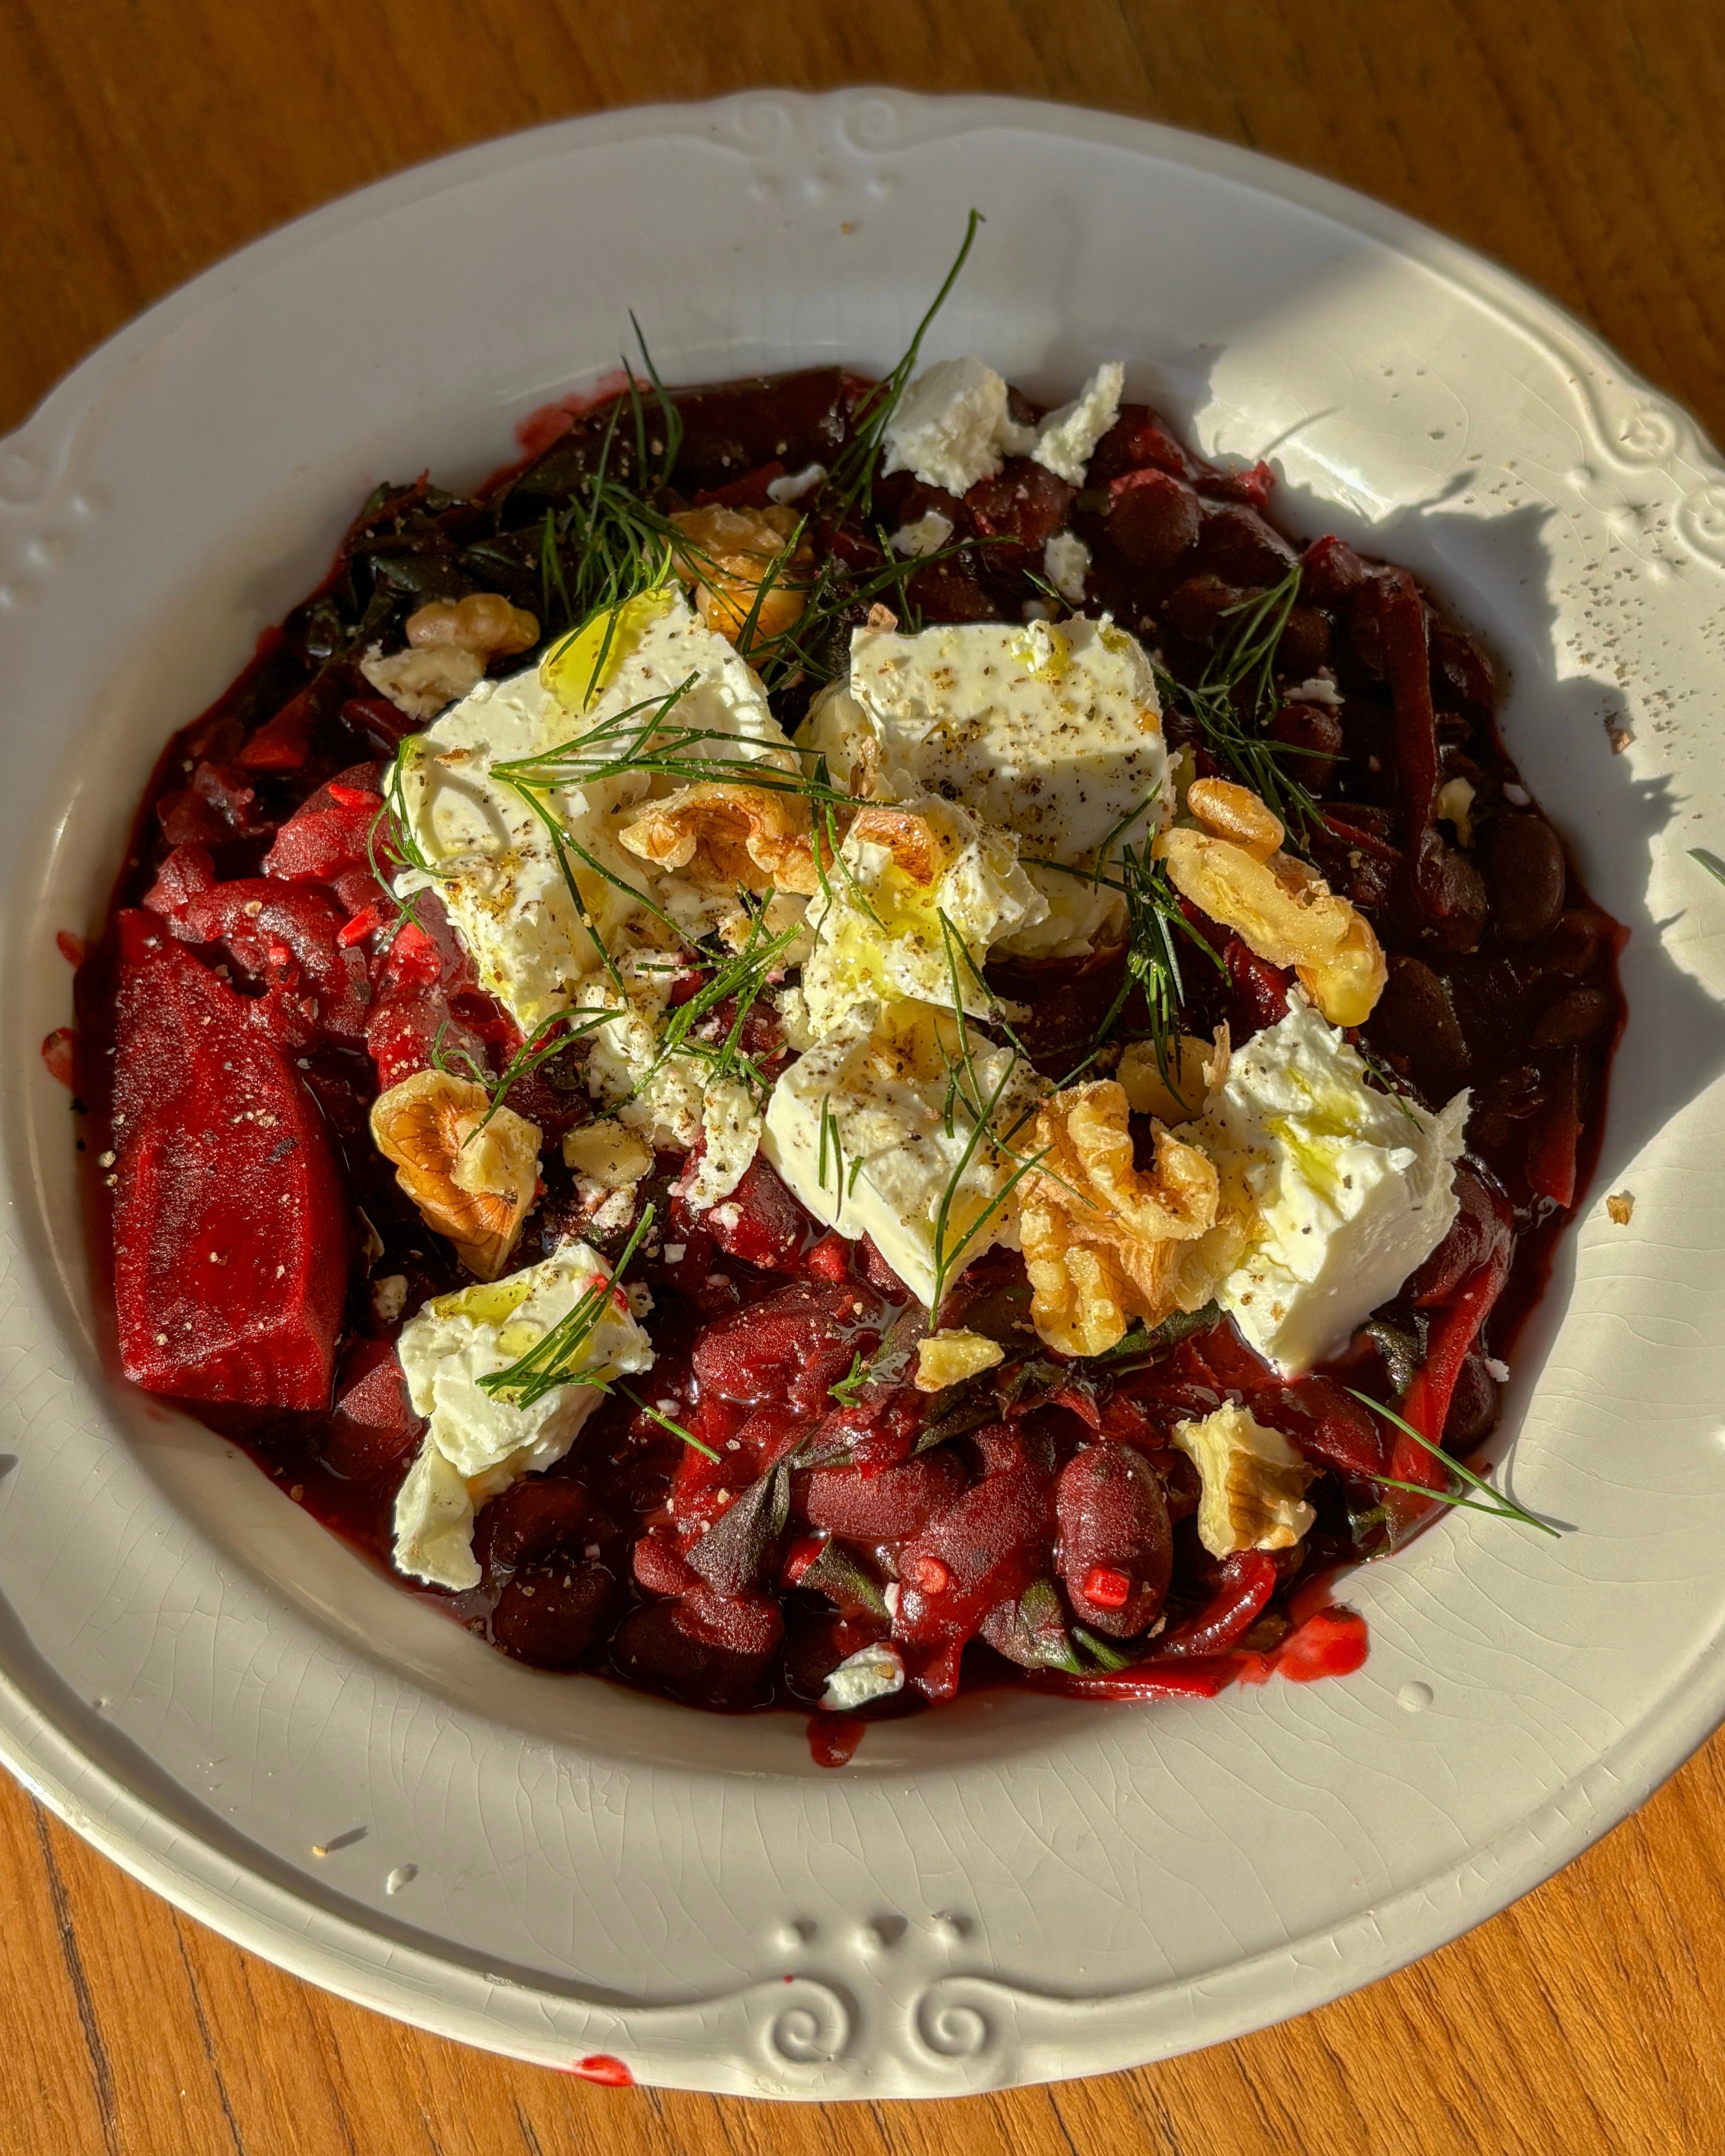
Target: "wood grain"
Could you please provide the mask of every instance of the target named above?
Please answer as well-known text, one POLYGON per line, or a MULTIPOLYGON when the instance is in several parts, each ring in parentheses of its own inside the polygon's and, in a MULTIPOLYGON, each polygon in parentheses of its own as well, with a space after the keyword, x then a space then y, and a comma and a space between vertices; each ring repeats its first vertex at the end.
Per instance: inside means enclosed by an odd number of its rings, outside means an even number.
MULTIPOLYGON (((1049 96, 1164 119, 1286 157, 1394 203, 1494 255, 1558 295, 1719 436, 1725 432, 1725 10, 1695 0, 0 0, 0 431, 16 424, 69 366, 146 303, 248 239, 349 188, 468 141, 588 109, 772 83, 819 88, 857 80, 1049 96)), ((1494 1922, 1390 1981, 1286 2027, 1153 2070, 949 2105, 767 2107, 659 2092, 609 2092, 465 2051, 353 2010, 240 1953, 148 1895, 7 1785, 0 1789, 0 1874, 8 1917, 0 1946, 0 2148, 30 2156, 542 2156, 588 2144, 643 2156, 830 2150, 836 2156, 1077 2156, 1127 2148, 1183 2156, 1402 2156, 1402 2152, 1709 2152, 1725 2148, 1725 2069, 1714 2005, 1725 1965, 1725 1739, 1717 1740, 1605 1843, 1494 1922)))

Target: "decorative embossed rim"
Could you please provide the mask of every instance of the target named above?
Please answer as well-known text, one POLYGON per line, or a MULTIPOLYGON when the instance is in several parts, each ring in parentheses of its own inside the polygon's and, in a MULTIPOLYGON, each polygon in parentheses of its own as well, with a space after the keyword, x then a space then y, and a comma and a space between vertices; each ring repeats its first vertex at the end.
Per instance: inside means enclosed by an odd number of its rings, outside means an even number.
MULTIPOLYGON (((1725 1668, 1714 1637, 1695 1670, 1581 1774, 1492 1842, 1351 1922, 1238 1964, 1202 1986, 1177 1982, 1094 1999, 1050 1996, 958 1969, 901 1999, 888 2026, 843 1988, 804 1974, 747 1984, 722 1997, 665 2005, 619 2005, 484 1975, 343 1916, 187 1833, 144 1791, 98 1766, 17 1675, 0 1671, 0 1757, 38 1797, 132 1874, 244 1947, 357 2001, 449 2035, 557 2066, 589 2052, 623 2052, 646 2080, 774 2097, 941 2093, 1128 2065, 1224 2039, 1325 2002, 1440 1945, 1538 1883, 1622 1818, 1708 1733, 1725 1711, 1725 1668), (1009 2064, 988 2056, 1002 2025, 1016 2033, 1009 2064)), ((1003 99, 929 100, 870 90, 810 99, 747 95, 705 106, 648 108, 575 121, 458 154, 368 188, 261 241, 158 305, 86 360, 0 448, 0 516, 23 516, 50 498, 66 470, 80 420, 99 392, 198 311, 242 299, 247 282, 269 265, 326 237, 572 142, 621 143, 642 136, 715 131, 766 151, 794 132, 793 116, 829 119, 860 149, 1003 127, 1141 151, 1306 208, 1418 261, 1558 358, 1589 410, 1598 452, 1620 472, 1690 470, 1671 521, 1697 562, 1725 569, 1725 468, 1686 416, 1635 378, 1588 331, 1513 277, 1405 218, 1341 187, 1243 151, 1128 119, 1003 99)))

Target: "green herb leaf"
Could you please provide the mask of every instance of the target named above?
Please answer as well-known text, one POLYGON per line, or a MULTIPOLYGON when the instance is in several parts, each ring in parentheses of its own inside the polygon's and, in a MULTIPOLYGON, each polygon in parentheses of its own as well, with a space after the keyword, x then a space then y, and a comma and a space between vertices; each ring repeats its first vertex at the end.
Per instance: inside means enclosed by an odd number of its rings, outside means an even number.
POLYGON ((1363 1392, 1348 1386, 1343 1389, 1396 1427, 1442 1463, 1456 1481, 1493 1501, 1490 1504, 1455 1491, 1445 1493, 1381 1476, 1368 1478, 1382 1486, 1396 1488, 1453 1507, 1476 1510, 1531 1527, 1557 1538, 1561 1529, 1527 1512, 1505 1492, 1496 1488, 1418 1430, 1397 1413, 1363 1392))

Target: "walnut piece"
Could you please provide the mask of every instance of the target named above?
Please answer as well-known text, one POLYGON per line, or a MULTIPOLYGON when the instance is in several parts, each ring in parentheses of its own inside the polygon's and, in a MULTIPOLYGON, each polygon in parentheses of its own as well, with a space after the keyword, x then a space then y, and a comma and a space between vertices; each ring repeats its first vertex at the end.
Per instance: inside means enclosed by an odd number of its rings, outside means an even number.
POLYGON ((1193 1277, 1187 1247, 1214 1225, 1219 1187, 1216 1168, 1203 1152, 1154 1126, 1154 1169, 1135 1168, 1127 1094, 1117 1082, 1099 1080, 1056 1094, 1039 1110, 1034 1152, 1045 1156, 1020 1184, 1019 1232, 1033 1295, 1031 1315, 1041 1339, 1060 1352, 1081 1357, 1104 1353, 1122 1339, 1132 1317, 1155 1326, 1176 1310, 1196 1309, 1209 1297, 1209 1281, 1193 1277))
POLYGON ((914 1388, 923 1393, 936 1393, 1001 1363, 1005 1352, 999 1342, 977 1333, 957 1329, 943 1329, 926 1337, 918 1343, 916 1366, 913 1378, 914 1388))
POLYGON ((487 659, 516 654, 528 649, 539 639, 539 624, 536 617, 495 593, 475 593, 456 601, 434 601, 418 608, 404 624, 408 644, 420 649, 456 645, 487 659))
POLYGON ((618 834, 628 851, 663 870, 681 873, 701 887, 716 890, 783 891, 812 896, 820 887, 810 839, 810 818, 807 802, 795 790, 701 782, 649 803, 618 834))
POLYGON ((1168 1073, 1164 1077, 1152 1041, 1132 1042, 1123 1050, 1116 1075, 1133 1113, 1151 1115, 1165 1124, 1178 1125, 1194 1119, 1204 1112, 1209 1098, 1226 1079, 1230 1057, 1230 1040, 1226 1023, 1218 1026, 1213 1043, 1189 1035, 1179 1036, 1177 1051, 1169 1055, 1168 1073))
POLYGON ((1205 1550, 1218 1558, 1250 1549, 1272 1550, 1292 1547, 1307 1532, 1317 1516, 1303 1496, 1316 1472, 1279 1432, 1260 1424, 1248 1409, 1230 1403, 1200 1419, 1179 1421, 1173 1429, 1173 1441, 1198 1466, 1202 1485, 1197 1532, 1205 1550))
POLYGON ((793 510, 776 505, 764 509, 735 509, 719 503, 674 514, 670 520, 682 536, 675 557, 677 574, 693 586, 696 603, 707 627, 747 653, 757 642, 768 642, 794 626, 804 610, 815 570, 814 550, 805 537, 790 547, 800 521, 793 510))
POLYGON ((1178 891, 1215 920, 1235 931, 1256 955, 1277 966, 1291 966, 1325 1018, 1337 1027, 1358 1026, 1370 1014, 1388 979, 1385 957, 1370 924, 1346 899, 1334 894, 1313 868, 1279 848, 1284 832, 1278 819, 1248 789, 1219 780, 1197 780, 1187 789, 1186 807, 1203 828, 1174 827, 1162 840, 1168 875, 1178 891))
POLYGON ((370 1112, 373 1142, 397 1168, 397 1179, 433 1230, 449 1237, 463 1264, 480 1280, 495 1280, 502 1273, 536 1194, 540 1135, 538 1126, 504 1107, 485 1120, 490 1098, 482 1085, 432 1069, 417 1073, 379 1096, 370 1112))

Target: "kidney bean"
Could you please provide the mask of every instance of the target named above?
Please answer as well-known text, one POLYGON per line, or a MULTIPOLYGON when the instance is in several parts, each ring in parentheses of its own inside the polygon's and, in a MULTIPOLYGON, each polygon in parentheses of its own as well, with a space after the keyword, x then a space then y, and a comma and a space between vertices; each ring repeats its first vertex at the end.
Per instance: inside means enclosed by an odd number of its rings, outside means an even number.
POLYGON ((1470 1350, 1460 1366, 1444 1426, 1443 1442, 1450 1451, 1464 1455, 1481 1444, 1497 1426, 1501 1411, 1501 1388, 1486 1367, 1486 1358, 1476 1348, 1470 1350))
POLYGON ((1055 1502, 1060 1534, 1059 1570, 1074 1613, 1091 1629, 1107 1636, 1127 1638, 1142 1631, 1159 1614, 1168 1591, 1172 1566, 1172 1531, 1160 1480, 1139 1454, 1127 1445, 1105 1442, 1088 1446, 1067 1462, 1055 1485, 1055 1502))
POLYGON ((1421 960, 1397 955, 1389 958, 1386 988, 1365 1029, 1373 1048, 1393 1059, 1429 1101, 1442 1102, 1470 1081, 1473 1060, 1455 1012, 1448 982, 1421 960))
POLYGON ((1312 1466, 1335 1469, 1346 1474, 1370 1478, 1385 1472, 1389 1449, 1386 1424, 1339 1385, 1322 1378, 1308 1377, 1284 1386, 1269 1387, 1254 1399, 1252 1412, 1261 1421, 1281 1432, 1312 1466))
POLYGON ((1579 1134, 1579 1063, 1577 1050, 1572 1047, 1557 1051, 1547 1082, 1548 1105, 1529 1135, 1525 1170, 1532 1191, 1566 1208, 1574 1201, 1579 1134))
POLYGON ((1485 654, 1470 635, 1441 621, 1433 623, 1430 637, 1433 694, 1446 703, 1453 703, 1477 717, 1489 717, 1496 706, 1497 686, 1493 669, 1485 654))
POLYGON ((986 557, 992 562, 999 554, 1017 549, 1033 550, 1039 557, 1047 540, 1065 527, 1077 489, 1029 459, 1009 458, 999 474, 978 482, 964 497, 964 506, 978 533, 997 542, 986 557))
POLYGON ((1321 793, 1331 778, 1343 743, 1343 727, 1339 714, 1332 707, 1317 703, 1301 701, 1283 703, 1269 728, 1273 739, 1296 751, 1290 773, 1312 793, 1321 793))
POLYGON ((1154 468, 1132 471, 1114 480, 1109 490, 1106 531, 1127 561, 1141 570, 1167 569, 1196 544, 1204 517, 1197 494, 1182 480, 1154 468))
POLYGON ((1141 468, 1151 467, 1191 483, 1214 476, 1205 462, 1189 450, 1149 407, 1127 403, 1121 406, 1115 424, 1101 440, 1091 460, 1086 479, 1096 488, 1141 468))
MULTIPOLYGON (((845 434, 845 377, 838 367, 819 367, 782 375, 677 391, 675 400, 683 429, 677 465, 678 481, 685 487, 721 486, 773 459, 795 471, 816 460, 829 465, 845 434)), ((656 406, 648 400, 649 432, 657 429, 656 406)), ((626 411, 616 438, 619 444, 630 432, 626 411)))
POLYGON ((777 1601, 762 1594, 731 1598, 708 1595, 700 1603, 661 1602, 635 1610, 624 1619, 613 1640, 612 1656, 619 1673, 629 1681, 690 1704, 732 1711, 756 1703, 784 1630, 777 1601))
POLYGON ((490 1618, 493 1642, 514 1658, 542 1669, 562 1670, 574 1667, 588 1654, 605 1629, 617 1597, 617 1582, 608 1568, 595 1560, 557 1561, 519 1569, 504 1587, 490 1618))
POLYGON ((1286 1016, 1288 988, 1292 974, 1256 956, 1238 937, 1229 937, 1220 952, 1233 988, 1228 1000, 1228 1019, 1235 1041, 1240 1043, 1286 1016))
POLYGON ((1487 911, 1486 886, 1468 855, 1443 840, 1435 825, 1429 824, 1420 833, 1411 865, 1414 891, 1426 924, 1442 951, 1470 952, 1477 946, 1487 911))
POLYGON ((551 1480, 531 1475, 490 1502, 480 1511, 475 1552, 489 1573, 541 1564, 558 1551, 597 1540, 601 1532, 610 1532, 611 1522, 598 1513, 583 1483, 561 1476, 551 1480))
POLYGON ((1537 814, 1521 813, 1494 818, 1484 834, 1481 850, 1494 924, 1499 935, 1511 942, 1526 942, 1547 933, 1556 925, 1563 911, 1568 872, 1561 844, 1550 825, 1537 814))
POLYGON ((1209 569, 1185 580, 1167 596, 1162 611, 1168 626, 1195 644, 1206 647, 1214 642, 1224 615, 1255 594, 1226 581, 1209 569))
POLYGON ((1280 579, 1294 557, 1294 549, 1258 511, 1240 503, 1205 508, 1199 542, 1199 557, 1204 567, 1235 583, 1270 583, 1280 579))
POLYGON ((1276 654, 1276 670, 1285 678, 1297 681, 1310 678, 1330 660, 1333 632, 1329 617, 1317 607, 1298 603, 1290 610, 1276 654))
POLYGON ((1331 534, 1312 542, 1302 557, 1301 591, 1307 599, 1321 606, 1333 607, 1365 583, 1370 573, 1364 562, 1348 544, 1331 534))
POLYGON ((1406 1291, 1418 1307, 1431 1307, 1453 1301, 1466 1277, 1500 1253, 1507 1253, 1513 1241, 1513 1218, 1507 1199, 1473 1163, 1465 1159, 1455 1168, 1454 1187, 1460 1209, 1445 1237, 1408 1281, 1406 1291))
POLYGON ((1531 1040, 1535 1047, 1569 1046, 1595 1037, 1615 1020, 1617 1008, 1615 998, 1601 990, 1579 987, 1565 993, 1546 1009, 1535 1024, 1531 1040))
POLYGON ((833 1670, 851 1655, 884 1636, 880 1624, 845 1615, 824 1612, 802 1617, 793 1625, 781 1663, 787 1691, 806 1703, 819 1701, 833 1670))
POLYGON ((850 1467, 816 1471, 809 1475, 803 1494, 803 1512, 812 1524, 848 1539, 863 1543, 902 1540, 920 1535, 934 1517, 949 1507, 963 1491, 966 1479, 962 1464, 949 1448, 942 1447, 865 1477, 850 1467))

